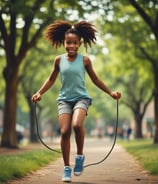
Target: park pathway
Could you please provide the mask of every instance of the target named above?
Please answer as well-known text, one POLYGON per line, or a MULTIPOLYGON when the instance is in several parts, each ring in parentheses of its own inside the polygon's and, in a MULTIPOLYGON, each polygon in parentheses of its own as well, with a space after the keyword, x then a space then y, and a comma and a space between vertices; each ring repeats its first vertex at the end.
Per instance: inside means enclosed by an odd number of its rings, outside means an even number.
MULTIPOLYGON (((113 151, 109 157, 102 163, 98 165, 85 168, 84 173, 80 176, 72 176, 72 184, 158 184, 158 176, 151 176, 145 171, 141 167, 135 159, 130 155, 120 146, 116 145, 113 151)), ((8 183, 11 184, 62 184, 65 182, 61 182, 61 176, 63 168, 63 163, 61 157, 59 159, 38 171, 32 173, 21 179, 16 180, 8 183)), ((112 144, 108 139, 100 139, 95 138, 91 139, 85 139, 85 158, 86 156, 85 164, 94 163, 100 161, 110 149, 112 144)), ((74 141, 72 141, 71 160, 72 166, 74 165, 75 145, 74 141)))

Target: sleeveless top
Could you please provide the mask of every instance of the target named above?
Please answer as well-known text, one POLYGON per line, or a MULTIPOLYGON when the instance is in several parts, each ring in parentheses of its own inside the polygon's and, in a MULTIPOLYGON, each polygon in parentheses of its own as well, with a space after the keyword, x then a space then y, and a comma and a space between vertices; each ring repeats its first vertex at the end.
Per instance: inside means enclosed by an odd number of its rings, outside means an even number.
POLYGON ((72 62, 68 61, 65 54, 62 54, 60 58, 59 69, 60 73, 60 77, 62 85, 57 100, 58 101, 62 100, 63 101, 74 102, 83 99, 90 99, 91 101, 91 98, 86 89, 85 84, 85 68, 83 60, 83 55, 79 54, 77 55, 76 59, 72 62))

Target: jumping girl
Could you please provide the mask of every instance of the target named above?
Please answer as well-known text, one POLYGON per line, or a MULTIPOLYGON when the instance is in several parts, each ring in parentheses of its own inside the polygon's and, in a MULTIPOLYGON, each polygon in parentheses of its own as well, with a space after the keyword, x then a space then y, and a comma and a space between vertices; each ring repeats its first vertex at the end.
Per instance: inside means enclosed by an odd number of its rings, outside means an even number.
POLYGON ((84 139, 85 132, 84 131, 84 121, 87 114, 88 108, 91 105, 92 99, 87 90, 85 86, 85 72, 87 72, 92 81, 96 86, 115 99, 119 99, 122 95, 118 92, 112 92, 98 77, 93 69, 90 58, 78 53, 82 41, 86 50, 89 45, 90 48, 92 43, 96 43, 96 30, 92 24, 85 21, 81 21, 76 23, 72 26, 71 22, 58 20, 53 23, 49 25, 45 33, 46 39, 51 42, 52 46, 57 48, 64 45, 66 53, 60 55, 55 58, 54 63, 51 74, 38 91, 33 95, 32 100, 34 102, 39 101, 44 93, 54 84, 59 73, 60 73, 61 80, 62 86, 60 90, 59 95, 57 99, 58 109, 58 119, 60 127, 61 137, 61 147, 64 164, 64 169, 62 177, 62 181, 67 182, 71 182, 71 173, 72 171, 70 163, 70 144, 71 128, 73 128, 75 134, 75 138, 77 147, 77 152, 75 160, 75 165, 73 171, 74 175, 78 176, 82 173, 84 160, 85 158, 83 153, 84 139))

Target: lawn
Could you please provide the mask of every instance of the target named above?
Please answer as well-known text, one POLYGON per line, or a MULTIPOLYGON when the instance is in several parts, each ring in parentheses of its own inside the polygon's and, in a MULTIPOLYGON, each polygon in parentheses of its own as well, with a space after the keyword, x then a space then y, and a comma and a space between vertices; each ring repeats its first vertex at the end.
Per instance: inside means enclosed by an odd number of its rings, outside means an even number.
POLYGON ((149 139, 138 139, 140 140, 124 141, 120 141, 119 139, 118 144, 120 144, 122 146, 130 153, 135 157, 144 168, 146 170, 151 174, 154 175, 158 175, 158 145, 154 144, 153 145, 153 140, 149 139))
POLYGON ((46 150, 35 150, 33 151, 29 151, 25 152, 15 155, 1 155, 0 158, 0 183, 2 183, 15 178, 21 177, 27 174, 40 168, 41 167, 46 165, 52 161, 56 159, 60 156, 60 154, 46 150))

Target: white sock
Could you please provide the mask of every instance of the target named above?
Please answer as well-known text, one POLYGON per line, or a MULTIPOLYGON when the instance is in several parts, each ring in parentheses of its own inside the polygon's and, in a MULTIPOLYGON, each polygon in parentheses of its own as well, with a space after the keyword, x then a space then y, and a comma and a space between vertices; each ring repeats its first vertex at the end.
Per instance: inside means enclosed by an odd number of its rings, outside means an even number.
POLYGON ((80 157, 83 158, 85 156, 83 155, 78 155, 78 153, 76 157, 80 157))

